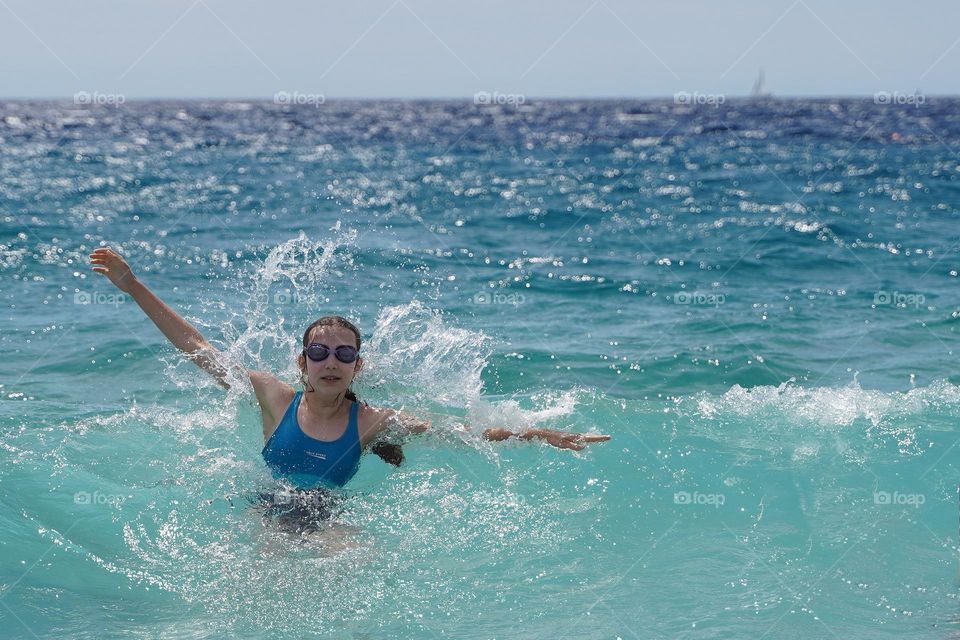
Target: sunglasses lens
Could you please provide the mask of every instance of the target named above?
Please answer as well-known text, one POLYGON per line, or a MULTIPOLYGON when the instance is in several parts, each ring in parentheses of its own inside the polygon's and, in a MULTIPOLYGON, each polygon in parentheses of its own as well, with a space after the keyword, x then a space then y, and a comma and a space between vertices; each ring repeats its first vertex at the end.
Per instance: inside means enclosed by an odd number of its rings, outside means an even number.
POLYGON ((336 356, 339 361, 346 363, 352 363, 357 359, 358 355, 357 349, 349 346, 341 346, 336 349, 336 356))
POLYGON ((329 354, 329 350, 325 345, 315 344, 311 344, 306 349, 306 354, 311 360, 319 362, 325 360, 329 354))

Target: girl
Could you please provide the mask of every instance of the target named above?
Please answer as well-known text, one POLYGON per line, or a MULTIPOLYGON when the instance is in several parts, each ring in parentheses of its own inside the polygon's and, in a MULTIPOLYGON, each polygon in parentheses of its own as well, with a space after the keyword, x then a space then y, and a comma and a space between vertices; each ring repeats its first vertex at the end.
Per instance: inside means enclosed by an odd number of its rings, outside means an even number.
MULTIPOLYGON (((299 488, 344 486, 356 473, 362 451, 368 448, 392 464, 399 465, 403 454, 398 446, 385 443, 382 438, 421 433, 430 427, 430 423, 401 412, 360 403, 350 387, 354 377, 363 369, 360 332, 351 322, 339 316, 325 316, 310 325, 303 334, 303 348, 297 359, 303 391, 298 390, 266 371, 246 370, 260 406, 265 444, 261 453, 276 478, 283 477, 299 488)), ((101 247, 90 254, 93 270, 104 275, 119 289, 132 297, 167 338, 225 388, 229 388, 226 368, 220 353, 189 323, 153 293, 135 276, 125 260, 111 248, 101 247)), ((589 443, 609 440, 610 436, 577 433, 534 428, 516 432, 501 428, 489 428, 482 433, 485 439, 497 441, 515 437, 522 439, 541 438, 555 447, 579 450, 589 443)))

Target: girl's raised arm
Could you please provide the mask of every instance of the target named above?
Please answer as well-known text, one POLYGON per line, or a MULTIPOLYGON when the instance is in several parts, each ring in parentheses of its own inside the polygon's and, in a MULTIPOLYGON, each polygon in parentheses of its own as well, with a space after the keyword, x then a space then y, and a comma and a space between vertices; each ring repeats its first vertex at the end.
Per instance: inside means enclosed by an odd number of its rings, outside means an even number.
POLYGON ((166 337, 181 351, 188 355, 193 362, 212 375, 219 384, 226 389, 231 388, 227 381, 227 369, 221 361, 220 353, 208 342, 196 328, 165 303, 140 281, 135 276, 124 258, 108 247, 100 247, 90 254, 93 270, 106 276, 119 289, 132 297, 166 337))

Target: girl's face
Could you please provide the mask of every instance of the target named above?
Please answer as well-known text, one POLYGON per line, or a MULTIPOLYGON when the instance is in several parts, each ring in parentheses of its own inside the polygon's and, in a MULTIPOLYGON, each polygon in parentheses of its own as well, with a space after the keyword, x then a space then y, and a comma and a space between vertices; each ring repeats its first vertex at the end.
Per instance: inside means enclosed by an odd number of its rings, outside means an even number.
POLYGON ((317 362, 300 353, 299 359, 301 371, 305 371, 308 382, 308 386, 312 386, 317 392, 333 395, 342 393, 349 387, 355 376, 362 368, 363 362, 361 358, 351 363, 343 363, 336 357, 335 350, 340 346, 347 346, 356 347, 357 342, 355 334, 349 329, 343 327, 329 326, 323 326, 314 328, 308 343, 319 343, 328 347, 329 353, 323 361, 317 362))

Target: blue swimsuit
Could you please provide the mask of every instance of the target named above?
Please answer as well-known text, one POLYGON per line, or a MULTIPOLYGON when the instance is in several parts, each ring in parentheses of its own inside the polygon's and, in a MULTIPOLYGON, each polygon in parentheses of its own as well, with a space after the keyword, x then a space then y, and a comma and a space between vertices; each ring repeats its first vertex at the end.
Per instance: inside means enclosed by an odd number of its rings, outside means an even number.
POLYGON ((352 402, 347 428, 338 439, 331 441, 318 440, 304 433, 297 420, 297 412, 302 396, 302 391, 297 391, 282 420, 262 450, 262 455, 276 477, 283 477, 299 488, 311 488, 319 486, 340 487, 352 478, 358 468, 361 452, 358 424, 359 403, 352 402))

